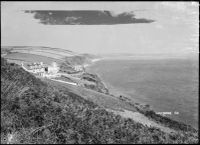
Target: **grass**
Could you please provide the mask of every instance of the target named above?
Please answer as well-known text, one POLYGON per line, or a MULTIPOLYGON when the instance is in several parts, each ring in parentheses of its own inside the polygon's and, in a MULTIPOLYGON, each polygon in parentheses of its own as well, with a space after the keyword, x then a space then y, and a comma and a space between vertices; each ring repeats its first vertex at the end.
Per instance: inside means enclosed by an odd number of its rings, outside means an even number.
POLYGON ((54 86, 59 86, 60 89, 64 90, 68 90, 69 92, 73 92, 77 94, 85 99, 89 100, 100 106, 111 109, 117 109, 121 108, 133 111, 137 111, 136 110, 134 107, 123 101, 121 101, 117 98, 112 96, 97 92, 90 89, 82 88, 84 87, 75 86, 64 84, 57 82, 46 79, 43 79, 44 81, 53 85, 54 86))
POLYGON ((38 55, 33 54, 21 53, 12 53, 5 56, 6 59, 16 60, 19 60, 27 62, 43 62, 47 64, 51 64, 53 62, 61 63, 62 61, 57 59, 49 58, 51 57, 46 57, 38 55))

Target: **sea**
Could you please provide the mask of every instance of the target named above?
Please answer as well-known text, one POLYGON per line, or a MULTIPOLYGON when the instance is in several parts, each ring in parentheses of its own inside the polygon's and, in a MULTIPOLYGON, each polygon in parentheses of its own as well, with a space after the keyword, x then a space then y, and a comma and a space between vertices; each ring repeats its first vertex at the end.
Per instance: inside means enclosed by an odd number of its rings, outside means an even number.
POLYGON ((172 112, 166 116, 173 119, 190 125, 194 127, 194 128, 198 128, 198 119, 199 101, 198 103, 199 73, 198 60, 188 59, 169 59, 140 59, 142 60, 135 59, 130 59, 126 60, 120 59, 107 59, 95 62, 93 65, 89 66, 86 70, 90 72, 98 74, 105 84, 113 94, 118 95, 124 95, 127 97, 131 97, 135 102, 143 104, 149 104, 152 109, 156 112, 172 112))

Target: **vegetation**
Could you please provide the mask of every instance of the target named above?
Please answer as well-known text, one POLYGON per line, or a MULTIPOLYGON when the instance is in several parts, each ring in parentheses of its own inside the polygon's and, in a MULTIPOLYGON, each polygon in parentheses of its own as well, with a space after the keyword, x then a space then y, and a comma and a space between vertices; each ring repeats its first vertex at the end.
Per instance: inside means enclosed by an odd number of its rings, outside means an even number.
POLYGON ((73 66, 78 65, 83 65, 87 63, 90 63, 90 60, 92 56, 84 54, 82 55, 78 55, 69 57, 65 57, 64 63, 63 61, 60 65, 60 70, 61 72, 70 73, 77 73, 77 72, 74 68, 73 66))
POLYGON ((109 91, 105 86, 100 79, 96 74, 91 74, 86 72, 82 74, 81 79, 86 80, 92 82, 96 83, 94 84, 96 85, 92 85, 86 84, 84 85, 85 87, 91 89, 102 93, 109 94, 109 91))
POLYGON ((1 58, 1 143, 6 143, 9 135, 13 137, 8 143, 46 143, 44 144, 53 143, 59 143, 63 144, 68 143, 143 143, 198 143, 198 137, 191 134, 167 134, 155 128, 145 126, 130 119, 125 119, 119 116, 109 112, 93 103, 73 93, 58 87, 53 87, 49 84, 47 84, 36 78, 32 75, 25 71, 15 64, 9 64, 6 60, 1 58))
POLYGON ((65 58, 65 62, 66 64, 74 66, 75 65, 82 65, 86 63, 90 63, 90 58, 89 60, 88 56, 77 55, 75 56, 67 57, 65 58))
POLYGON ((137 109, 138 111, 146 116, 151 119, 159 123, 163 124, 168 127, 176 130, 189 132, 196 133, 197 133, 197 130, 192 127, 193 126, 187 125, 181 122, 175 121, 167 117, 163 116, 160 115, 155 113, 154 111, 149 108, 149 105, 141 106, 141 104, 139 108, 138 106, 137 109))
POLYGON ((68 64, 64 63, 61 63, 59 67, 60 67, 59 71, 62 72, 71 74, 70 73, 76 72, 72 66, 68 64))

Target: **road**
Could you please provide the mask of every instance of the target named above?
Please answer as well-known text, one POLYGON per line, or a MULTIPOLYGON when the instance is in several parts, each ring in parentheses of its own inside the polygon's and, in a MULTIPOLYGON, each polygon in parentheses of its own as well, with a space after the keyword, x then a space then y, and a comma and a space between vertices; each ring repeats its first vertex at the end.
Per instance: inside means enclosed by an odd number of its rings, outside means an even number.
POLYGON ((72 85, 77 86, 77 84, 72 82, 70 82, 59 80, 54 79, 50 78, 48 79, 59 82, 68 84, 72 85))

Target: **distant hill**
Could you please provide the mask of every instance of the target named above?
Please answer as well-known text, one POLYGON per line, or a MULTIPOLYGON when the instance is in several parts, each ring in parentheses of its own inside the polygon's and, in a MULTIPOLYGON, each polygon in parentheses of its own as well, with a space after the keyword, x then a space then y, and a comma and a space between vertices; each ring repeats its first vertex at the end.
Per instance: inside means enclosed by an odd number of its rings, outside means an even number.
POLYGON ((2 50, 0 51, 5 51, 11 53, 25 53, 38 55, 51 57, 57 59, 61 59, 67 56, 71 56, 78 55, 80 54, 64 49, 58 48, 47 47, 39 46, 2 46, 1 48, 2 50))
POLYGON ((1 46, 1 53, 2 57, 3 57, 10 60, 18 60, 28 62, 35 62, 42 61, 48 63, 52 63, 52 61, 54 61, 60 64, 66 63, 72 65, 81 65, 85 63, 90 63, 91 60, 97 57, 97 56, 89 54, 82 54, 74 52, 71 51, 66 49, 61 48, 57 48, 38 46, 1 46))

